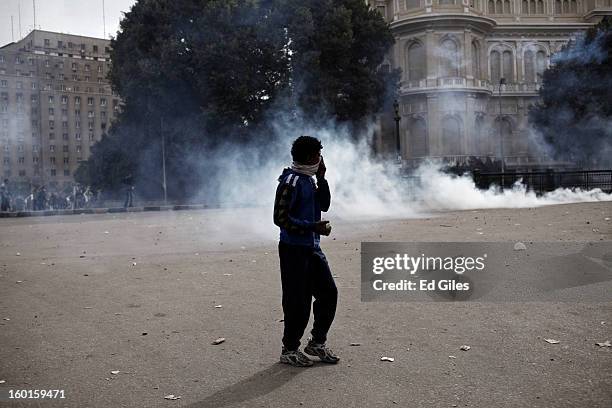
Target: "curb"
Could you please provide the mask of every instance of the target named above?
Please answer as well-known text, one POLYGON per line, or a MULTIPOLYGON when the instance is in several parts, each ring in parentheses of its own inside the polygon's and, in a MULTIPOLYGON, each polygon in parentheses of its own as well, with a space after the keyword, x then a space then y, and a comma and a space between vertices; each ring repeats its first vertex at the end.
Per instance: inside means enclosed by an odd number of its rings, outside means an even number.
POLYGON ((7 212, 0 212, 0 218, 36 217, 66 215, 93 214, 131 213, 158 211, 179 211, 205 209, 213 208, 204 204, 197 204, 195 205, 179 205, 157 206, 129 207, 131 208, 116 207, 104 208, 95 208, 54 210, 29 211, 7 212))

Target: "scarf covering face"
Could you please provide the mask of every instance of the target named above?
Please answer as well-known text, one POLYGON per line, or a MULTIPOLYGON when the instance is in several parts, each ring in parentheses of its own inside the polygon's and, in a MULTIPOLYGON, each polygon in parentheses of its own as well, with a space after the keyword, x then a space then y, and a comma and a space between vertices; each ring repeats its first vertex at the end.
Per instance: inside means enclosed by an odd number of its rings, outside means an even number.
POLYGON ((320 163, 320 158, 319 160, 316 164, 310 165, 299 163, 295 161, 292 162, 291 169, 297 172, 310 176, 314 176, 318 170, 320 163))

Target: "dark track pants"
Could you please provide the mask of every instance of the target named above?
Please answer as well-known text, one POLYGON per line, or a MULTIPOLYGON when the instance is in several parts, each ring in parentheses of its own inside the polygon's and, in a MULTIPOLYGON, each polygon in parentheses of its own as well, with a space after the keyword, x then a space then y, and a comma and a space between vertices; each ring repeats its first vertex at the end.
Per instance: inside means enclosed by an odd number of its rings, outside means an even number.
POLYGON ((287 350, 297 350, 300 344, 300 340, 308 324, 312 299, 315 299, 313 306, 314 321, 311 333, 314 341, 318 343, 325 343, 328 331, 334 319, 337 302, 337 289, 325 256, 320 248, 315 248, 279 242, 279 250, 282 290, 282 303, 284 315, 284 327, 283 344, 287 350))

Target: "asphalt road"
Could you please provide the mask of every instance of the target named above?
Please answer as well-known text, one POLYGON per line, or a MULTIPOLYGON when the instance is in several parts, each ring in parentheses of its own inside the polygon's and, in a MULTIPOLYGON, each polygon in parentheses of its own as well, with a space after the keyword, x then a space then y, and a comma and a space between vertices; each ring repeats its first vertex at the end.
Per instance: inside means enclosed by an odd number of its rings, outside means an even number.
MULTIPOLYGON (((334 231, 322 244, 336 278, 341 300, 328 343, 343 358, 337 366, 317 364, 305 370, 278 364, 282 326, 276 233, 268 211, 246 209, 65 216, 0 220, 0 376, 0 391, 5 394, 10 389, 64 389, 65 400, 0 402, 0 406, 81 407, 417 407, 612 407, 612 348, 594 344, 612 339, 612 299, 605 302, 436 303, 432 302, 360 302, 360 242, 365 241, 573 241, 612 242, 612 203, 591 203, 512 210, 485 210, 444 213, 421 219, 363 221, 332 219, 334 231), (227 340, 218 346, 210 343, 221 336, 227 340), (170 394, 182 397, 175 401, 163 399, 170 394), (379 361, 382 356, 394 357, 394 362, 379 361), (471 345, 470 351, 460 351, 461 345, 471 345), (549 344, 544 339, 557 339, 559 344, 549 344)), ((585 299, 612 293, 610 280, 577 288, 585 299)))

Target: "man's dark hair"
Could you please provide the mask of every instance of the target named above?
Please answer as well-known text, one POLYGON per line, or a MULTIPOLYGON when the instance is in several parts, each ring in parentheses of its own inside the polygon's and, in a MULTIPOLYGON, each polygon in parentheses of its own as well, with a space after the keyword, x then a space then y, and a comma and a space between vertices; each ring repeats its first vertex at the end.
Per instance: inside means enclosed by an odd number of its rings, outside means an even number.
POLYGON ((302 163, 302 162, 306 161, 308 157, 313 155, 319 152, 323 147, 320 140, 316 138, 309 136, 300 136, 293 142, 291 152, 292 157, 294 161, 302 163))

